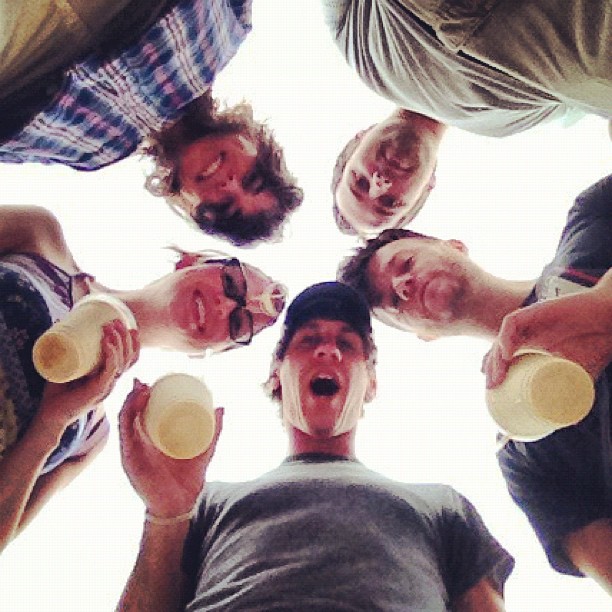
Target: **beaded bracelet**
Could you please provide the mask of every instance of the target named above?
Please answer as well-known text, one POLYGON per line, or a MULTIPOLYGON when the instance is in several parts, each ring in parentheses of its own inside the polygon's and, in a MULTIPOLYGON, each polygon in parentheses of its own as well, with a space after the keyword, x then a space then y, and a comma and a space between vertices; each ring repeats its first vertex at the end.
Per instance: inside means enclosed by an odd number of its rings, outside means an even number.
POLYGON ((172 525, 180 523, 189 520, 195 516, 197 510, 195 506, 188 512, 174 517, 170 517, 166 518, 156 516, 152 514, 147 510, 145 514, 145 519, 146 521, 156 525, 172 525))

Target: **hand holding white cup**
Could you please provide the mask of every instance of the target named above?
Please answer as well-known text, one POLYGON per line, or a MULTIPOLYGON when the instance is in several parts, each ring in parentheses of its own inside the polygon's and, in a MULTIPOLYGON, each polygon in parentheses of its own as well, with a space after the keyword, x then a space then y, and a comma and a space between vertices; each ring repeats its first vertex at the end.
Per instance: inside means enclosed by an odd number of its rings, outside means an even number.
POLYGON ((99 365, 101 357, 101 342, 103 334, 103 325, 115 319, 121 319, 128 329, 136 329, 136 321, 128 307, 118 299, 108 294, 97 293, 87 296, 78 302, 65 318, 57 322, 36 341, 33 350, 33 360, 35 368, 44 379, 56 383, 64 383, 77 379, 90 373, 99 365))
POLYGON ((490 415, 504 434, 513 439, 524 441, 533 441, 543 438, 561 428, 575 424, 585 418, 592 408, 595 396, 593 380, 589 374, 577 363, 539 351, 531 350, 521 350, 514 356, 518 358, 510 368, 504 381, 497 387, 486 390, 486 400, 490 415))
POLYGON ((162 377, 151 387, 149 401, 144 412, 144 428, 151 441, 161 452, 175 459, 190 459, 206 451, 210 445, 215 435, 215 416, 211 392, 200 379, 187 374, 174 373, 162 377))

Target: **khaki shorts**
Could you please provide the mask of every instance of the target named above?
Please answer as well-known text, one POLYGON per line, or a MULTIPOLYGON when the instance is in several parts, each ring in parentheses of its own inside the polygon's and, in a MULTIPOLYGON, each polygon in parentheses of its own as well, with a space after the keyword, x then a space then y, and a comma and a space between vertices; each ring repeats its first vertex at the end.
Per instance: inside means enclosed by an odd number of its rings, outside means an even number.
POLYGON ((17 92, 30 89, 32 85, 48 75, 64 69, 94 49, 112 47, 113 37, 129 39, 133 36, 148 29, 161 13, 173 5, 178 0, 0 0, 0 99, 5 99, 17 92))

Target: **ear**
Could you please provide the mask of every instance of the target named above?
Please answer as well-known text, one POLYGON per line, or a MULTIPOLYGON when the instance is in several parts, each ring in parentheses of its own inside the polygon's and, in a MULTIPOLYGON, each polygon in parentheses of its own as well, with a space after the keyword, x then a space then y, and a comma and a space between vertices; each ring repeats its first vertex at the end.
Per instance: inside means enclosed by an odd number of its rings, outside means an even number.
POLYGON ((461 241, 456 239, 451 239, 443 241, 452 248, 453 248, 466 255, 468 255, 468 249, 466 245, 461 241))
POLYGON ((369 379, 364 400, 365 403, 369 403, 375 398, 377 389, 377 380, 375 371, 373 367, 368 367, 368 371, 369 379))
POLYGON ((435 187, 437 179, 436 174, 436 170, 435 167, 431 175, 426 188, 430 191, 435 187))
POLYGON ((277 394, 280 401, 282 398, 282 392, 280 379, 277 367, 275 367, 266 383, 266 391, 272 396, 277 394))

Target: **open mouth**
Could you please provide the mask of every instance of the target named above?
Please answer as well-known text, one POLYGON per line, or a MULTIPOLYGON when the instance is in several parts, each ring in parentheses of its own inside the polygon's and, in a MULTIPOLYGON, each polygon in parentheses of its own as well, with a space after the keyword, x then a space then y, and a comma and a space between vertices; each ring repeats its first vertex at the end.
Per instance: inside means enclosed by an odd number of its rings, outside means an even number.
POLYGON ((310 388, 314 395, 319 396, 325 396, 327 397, 335 395, 340 389, 340 385, 336 380, 329 376, 317 376, 310 382, 310 388))

